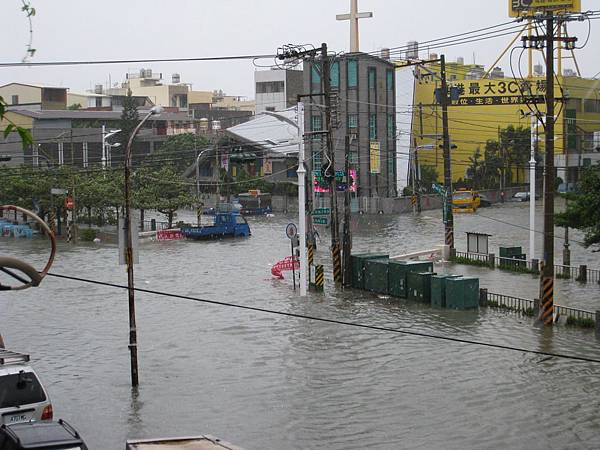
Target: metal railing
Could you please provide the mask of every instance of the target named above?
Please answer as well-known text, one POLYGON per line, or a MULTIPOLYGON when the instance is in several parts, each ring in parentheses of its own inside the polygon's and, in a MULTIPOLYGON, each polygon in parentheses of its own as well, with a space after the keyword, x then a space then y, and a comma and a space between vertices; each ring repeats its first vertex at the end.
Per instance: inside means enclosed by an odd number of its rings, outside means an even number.
POLYGON ((168 222, 164 221, 146 220, 144 220, 141 227, 140 228, 141 231, 157 231, 161 230, 168 229, 168 222))
MULTIPOLYGON (((493 268, 497 267, 501 269, 521 273, 539 274, 540 268, 540 262, 537 260, 528 260, 516 258, 498 257, 492 254, 483 254, 455 251, 454 261, 457 263, 470 264, 486 267, 493 268)), ((558 278, 570 279, 582 282, 594 282, 600 284, 600 269, 591 269, 584 265, 578 266, 568 266, 555 264, 555 276, 558 278)))
POLYGON ((567 319, 570 317, 579 320, 586 320, 595 322, 596 315, 595 312, 557 305, 553 305, 559 317, 563 317, 567 319))
MULTIPOLYGON (((535 302, 534 300, 500 294, 497 293, 487 292, 487 307, 496 307, 522 313, 531 316, 535 313, 535 302)), ((596 313, 592 311, 584 310, 576 308, 568 307, 555 304, 554 307, 559 319, 564 319, 567 324, 570 322, 569 318, 573 319, 574 324, 578 325, 585 321, 589 324, 595 323, 596 319, 596 313)))
POLYGON ((494 293, 488 292, 487 295, 488 306, 495 306, 494 303, 500 307, 504 307, 518 312, 526 312, 530 309, 533 313, 534 304, 534 300, 494 293))

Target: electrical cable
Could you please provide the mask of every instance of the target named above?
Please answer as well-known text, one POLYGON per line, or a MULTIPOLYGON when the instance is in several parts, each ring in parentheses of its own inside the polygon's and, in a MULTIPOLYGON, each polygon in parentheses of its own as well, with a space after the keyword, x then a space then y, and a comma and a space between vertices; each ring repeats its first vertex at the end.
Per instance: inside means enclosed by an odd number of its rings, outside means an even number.
MULTIPOLYGON (((536 355, 582 362, 588 362, 600 364, 600 359, 581 356, 550 352, 546 352, 504 345, 447 336, 438 335, 398 328, 392 328, 326 318, 250 306, 215 300, 212 300, 160 291, 133 287, 132 289, 137 292, 162 296, 239 309, 306 320, 360 328, 370 330, 401 334, 417 337, 434 339, 463 344, 472 345, 536 355)), ((54 273, 47 274, 57 278, 128 290, 128 286, 54 273)))
POLYGON ((177 58, 140 59, 118 60, 61 61, 31 62, 0 62, 0 67, 26 67, 49 66, 62 66, 85 65, 98 65, 121 64, 156 63, 183 62, 218 61, 243 60, 270 59, 278 56, 271 54, 261 54, 257 55, 247 55, 225 56, 203 57, 177 58))

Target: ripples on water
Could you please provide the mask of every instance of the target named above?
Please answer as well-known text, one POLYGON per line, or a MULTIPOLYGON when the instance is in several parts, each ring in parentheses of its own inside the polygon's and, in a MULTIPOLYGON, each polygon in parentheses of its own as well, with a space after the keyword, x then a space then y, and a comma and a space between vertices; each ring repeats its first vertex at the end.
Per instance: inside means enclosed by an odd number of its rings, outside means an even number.
MULTIPOLYGON (((9 347, 31 352, 35 366, 51 394, 57 415, 74 423, 94 449, 123 449, 125 438, 209 433, 251 449, 312 448, 473 448, 600 448, 600 420, 598 413, 599 366, 441 341, 241 310, 143 293, 136 293, 141 387, 133 397, 130 390, 126 291, 50 278, 38 289, 0 295, 0 325, 9 347)), ((289 219, 251 219, 253 237, 234 241, 155 243, 143 244, 135 278, 138 287, 352 322, 407 329, 553 352, 575 353, 600 358, 596 340, 590 332, 557 327, 551 331, 535 329, 529 319, 492 310, 476 312, 445 311, 355 291, 333 292, 330 279, 327 294, 300 299, 292 292, 290 280, 270 280, 270 265, 290 252, 283 230, 289 219)), ((397 254, 437 244, 442 237, 438 212, 426 212, 423 217, 359 217, 355 222, 354 250, 382 251, 397 254), (419 231, 418 238, 406 230, 410 227, 419 231)), ((61 244, 54 272, 126 284, 125 269, 118 265, 115 245, 83 245, 73 248, 61 244)), ((439 270, 485 275, 491 291, 520 291, 532 298, 537 289, 534 278, 461 266, 435 267, 439 270)), ((2 252, 18 254, 41 264, 43 243, 1 240, 2 252)), ((596 308, 597 286, 576 287, 586 298, 573 300, 596 308)), ((487 226, 480 218, 462 216, 456 221, 459 231, 487 226)), ((326 229, 316 257, 329 269, 326 229)), ((508 241, 527 240, 526 229, 505 236, 508 241)), ((559 292, 568 292, 578 283, 559 281, 559 292)), ((502 214, 501 208, 491 208, 485 214, 502 214)), ((503 226, 489 233, 508 233, 503 226)))

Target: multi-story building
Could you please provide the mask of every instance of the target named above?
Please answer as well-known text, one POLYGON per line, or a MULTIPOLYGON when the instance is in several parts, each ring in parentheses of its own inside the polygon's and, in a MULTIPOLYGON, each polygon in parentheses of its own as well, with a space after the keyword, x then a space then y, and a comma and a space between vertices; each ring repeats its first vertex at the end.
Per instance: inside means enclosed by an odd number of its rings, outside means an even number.
MULTIPOLYGON (((484 71, 474 71, 455 63, 448 66, 447 73, 450 87, 458 94, 451 102, 449 108, 449 133, 453 146, 451 159, 453 181, 468 178, 468 170, 472 163, 473 156, 479 151, 483 158, 487 141, 498 141, 500 132, 510 126, 524 128, 538 136, 537 153, 540 159, 544 152, 544 126, 532 126, 529 114, 532 101, 543 116, 545 109, 544 98, 547 80, 539 70, 531 76, 520 79, 501 77, 501 70, 496 68, 483 78, 484 71), (473 72, 480 72, 478 77, 473 72)), ((555 162, 558 177, 571 186, 579 180, 580 168, 600 160, 600 150, 598 143, 600 136, 600 91, 597 80, 590 80, 574 76, 569 70, 568 75, 555 76, 556 109, 555 142, 555 162)), ((439 65, 431 64, 426 67, 432 74, 422 71, 415 82, 414 109, 412 125, 412 133, 418 154, 419 165, 433 167, 437 172, 439 182, 443 179, 443 154, 439 145, 442 134, 442 119, 441 108, 436 100, 435 91, 440 87, 439 74, 439 65)), ((519 163, 505 162, 513 182, 521 183, 528 182, 528 157, 519 163)))
POLYGON ((297 95, 303 93, 303 71, 294 69, 273 69, 273 70, 254 71, 256 108, 256 113, 258 114, 264 111, 279 111, 284 110, 297 104, 297 95))
MULTIPOLYGON (((387 60, 364 53, 351 53, 331 60, 331 75, 333 129, 332 140, 335 153, 336 173, 344 173, 345 136, 350 136, 349 158, 351 171, 356 173, 356 196, 361 197, 393 197, 397 195, 396 186, 395 79, 394 65, 387 60)), ((325 121, 322 97, 316 96, 305 102, 305 133, 324 131, 325 121)), ((326 147, 325 134, 313 134, 306 142, 307 157, 310 157, 310 168, 314 177, 320 177, 319 171, 324 164, 323 152, 326 147)), ((318 94, 323 92, 321 61, 317 59, 312 62, 305 63, 304 78, 304 93, 318 94)))
POLYGON ((63 110, 67 108, 67 93, 68 89, 63 87, 50 87, 46 86, 21 83, 10 83, 0 87, 0 95, 8 105, 10 109, 51 110, 63 110))

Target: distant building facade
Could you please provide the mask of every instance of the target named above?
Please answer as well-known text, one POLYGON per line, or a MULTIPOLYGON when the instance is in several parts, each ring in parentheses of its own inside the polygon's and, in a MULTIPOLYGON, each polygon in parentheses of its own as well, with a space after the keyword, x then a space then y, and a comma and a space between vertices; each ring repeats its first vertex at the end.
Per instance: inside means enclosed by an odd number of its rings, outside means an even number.
POLYGON ((254 75, 255 85, 256 113, 258 114, 265 111, 281 111, 297 104, 297 96, 303 92, 303 70, 279 69, 270 70, 255 71, 254 75))
POLYGON ((0 95, 8 105, 10 109, 51 110, 63 110, 67 108, 67 88, 59 87, 50 87, 39 85, 20 83, 10 83, 0 87, 0 95))
MULTIPOLYGON (((331 60, 331 85, 334 95, 332 99, 333 119, 334 126, 332 139, 335 150, 336 172, 344 171, 344 143, 346 135, 350 137, 350 169, 356 172, 356 196, 361 197, 396 197, 396 162, 395 81, 394 66, 390 61, 363 53, 351 53, 331 60)), ((322 107, 323 97, 313 97, 311 101, 305 102, 305 133, 324 131, 325 126, 325 115, 322 107)), ((324 162, 323 153, 326 145, 325 134, 315 134, 306 140, 306 151, 313 177, 318 177, 324 162)), ((312 62, 305 63, 304 78, 304 92, 315 94, 323 92, 321 61, 317 59, 312 62)))

